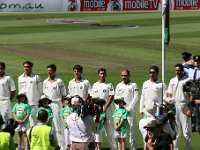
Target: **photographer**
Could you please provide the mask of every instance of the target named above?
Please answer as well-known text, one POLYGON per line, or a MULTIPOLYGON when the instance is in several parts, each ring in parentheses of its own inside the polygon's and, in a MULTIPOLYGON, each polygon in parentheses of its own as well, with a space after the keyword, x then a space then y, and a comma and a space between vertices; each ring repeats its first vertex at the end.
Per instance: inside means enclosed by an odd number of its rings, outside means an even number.
POLYGON ((163 128, 165 124, 165 120, 163 123, 163 120, 159 118, 160 119, 153 120, 147 124, 144 128, 147 130, 147 134, 145 138, 145 143, 144 150, 172 150, 173 148, 172 140, 170 134, 164 132, 163 129, 163 128))
POLYGON ((67 119, 66 123, 67 123, 70 132, 70 136, 72 143, 72 150, 79 149, 90 150, 94 150, 95 148, 95 141, 94 134, 96 131, 96 125, 93 119, 93 116, 89 114, 81 114, 83 108, 81 107, 83 106, 82 103, 85 103, 81 98, 75 97, 71 99, 71 103, 73 107, 74 110, 73 113, 71 113, 67 119))
MULTIPOLYGON (((1 128, 4 123, 2 116, 0 114, 0 149, 3 150, 14 150, 15 148, 14 141, 10 132, 4 131, 1 130, 1 128)), ((9 124, 10 127, 14 125, 9 124)), ((9 123, 9 120, 8 121, 9 123)), ((13 130, 14 132, 14 129, 13 130)))
POLYGON ((200 90, 199 92, 200 86, 200 55, 197 55, 193 57, 194 62, 194 66, 196 66, 192 69, 190 69, 189 74, 189 78, 193 79, 193 85, 194 86, 190 87, 190 91, 192 96, 191 98, 191 102, 194 106, 195 107, 194 116, 192 116, 192 122, 193 124, 192 131, 198 131, 200 134, 200 90), (191 89, 192 87, 192 91, 191 89))

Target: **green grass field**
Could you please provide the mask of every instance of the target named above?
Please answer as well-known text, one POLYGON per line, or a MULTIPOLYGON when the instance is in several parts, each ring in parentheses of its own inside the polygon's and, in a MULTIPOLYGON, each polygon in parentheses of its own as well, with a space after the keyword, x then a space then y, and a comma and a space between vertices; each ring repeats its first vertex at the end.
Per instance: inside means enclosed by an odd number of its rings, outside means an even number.
MULTIPOLYGON (((23 72, 22 63, 26 60, 31 60, 34 64, 33 70, 41 75, 42 79, 46 79, 46 65, 54 63, 58 66, 57 75, 63 79, 67 85, 69 80, 73 77, 72 68, 74 64, 81 64, 84 68, 84 75, 92 84, 97 80, 96 73, 98 68, 105 67, 108 72, 108 79, 115 86, 120 80, 120 73, 122 69, 127 68, 131 71, 133 80, 138 83, 140 90, 143 82, 148 79, 148 68, 152 65, 157 65, 161 68, 161 12, 118 12, 114 13, 0 13, 0 61, 6 62, 7 66, 7 73, 13 77, 17 86, 17 77, 23 72), (87 20, 100 22, 106 26, 95 26, 68 24, 58 24, 46 21, 55 18, 87 20), (137 28, 128 27, 120 28, 113 28, 107 25, 137 25, 137 28)), ((200 53, 200 11, 171 12, 171 40, 170 45, 166 47, 166 84, 174 75, 174 70, 173 65, 178 62, 182 62, 180 53, 184 51, 188 51, 195 55, 200 53)), ((193 147, 196 150, 200 149, 198 142, 199 134, 193 133, 192 138, 193 147)), ((137 131, 137 147, 142 148, 142 139, 138 129, 137 131)), ((108 147, 105 137, 102 147, 108 147)), ((137 125, 140 118, 138 112, 137 125)), ((182 150, 184 147, 184 141, 182 141, 182 150)))

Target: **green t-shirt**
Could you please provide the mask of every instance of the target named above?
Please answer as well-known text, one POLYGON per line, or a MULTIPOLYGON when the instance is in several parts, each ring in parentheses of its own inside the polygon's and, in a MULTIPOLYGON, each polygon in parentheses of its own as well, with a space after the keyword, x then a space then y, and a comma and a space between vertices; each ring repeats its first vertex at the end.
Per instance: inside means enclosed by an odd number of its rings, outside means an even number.
POLYGON ((66 127, 66 121, 68 116, 73 112, 73 108, 68 106, 67 104, 66 106, 62 108, 60 115, 64 120, 64 123, 66 127))
POLYGON ((98 124, 98 128, 100 131, 103 127, 104 123, 104 121, 106 117, 105 113, 101 113, 100 115, 100 119, 102 119, 98 124))
POLYGON ((52 124, 53 120, 52 122, 53 117, 53 113, 51 107, 50 106, 46 107, 41 106, 41 107, 38 108, 36 115, 37 118, 38 116, 38 112, 41 110, 46 110, 48 114, 48 117, 50 120, 47 125, 51 127, 52 127, 52 124))
POLYGON ((115 108, 114 112, 112 117, 113 117, 116 122, 116 124, 119 124, 122 119, 124 120, 124 121, 121 126, 120 126, 118 131, 125 132, 127 131, 127 119, 128 111, 123 107, 119 108, 115 108))
MULTIPOLYGON (((13 113, 16 115, 17 119, 22 120, 27 116, 25 115, 31 114, 31 106, 29 104, 25 103, 16 103, 13 108, 12 110, 12 114, 13 113)), ((29 119, 28 119, 23 123, 25 124, 29 123, 29 119)))

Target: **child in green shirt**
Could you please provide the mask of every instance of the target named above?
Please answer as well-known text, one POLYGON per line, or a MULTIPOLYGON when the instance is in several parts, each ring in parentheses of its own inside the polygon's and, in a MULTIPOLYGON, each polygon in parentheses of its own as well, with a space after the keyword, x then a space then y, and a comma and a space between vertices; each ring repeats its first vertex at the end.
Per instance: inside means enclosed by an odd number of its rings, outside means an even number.
POLYGON ((65 104, 66 104, 62 109, 60 115, 62 119, 63 124, 65 128, 64 131, 65 142, 67 147, 69 148, 67 149, 70 149, 71 143, 69 131, 66 121, 69 116, 73 111, 73 109, 71 103, 71 97, 66 97, 65 100, 65 104))
POLYGON ((115 135, 115 138, 119 139, 118 140, 118 149, 125 149, 126 138, 127 134, 127 118, 128 112, 124 106, 125 104, 126 106, 126 101, 125 103, 124 98, 118 98, 120 99, 116 99, 115 98, 114 103, 118 105, 117 109, 116 107, 115 109, 112 117, 114 118, 115 135))
POLYGON ((28 150, 28 139, 26 133, 27 130, 29 126, 29 119, 28 119, 31 113, 31 107, 27 102, 28 100, 25 94, 19 94, 17 97, 18 102, 15 104, 12 110, 13 115, 13 119, 17 121, 19 124, 17 128, 16 127, 15 131, 18 132, 18 148, 16 149, 20 150, 22 145, 22 138, 24 135, 24 141, 26 148, 25 146, 25 150, 28 150))
POLYGON ((41 96, 41 98, 38 102, 39 105, 37 106, 39 107, 36 114, 36 117, 38 117, 38 112, 41 110, 46 110, 48 114, 47 125, 51 127, 52 127, 53 112, 52 111, 51 107, 48 105, 52 102, 46 95, 42 95, 44 96, 41 96))

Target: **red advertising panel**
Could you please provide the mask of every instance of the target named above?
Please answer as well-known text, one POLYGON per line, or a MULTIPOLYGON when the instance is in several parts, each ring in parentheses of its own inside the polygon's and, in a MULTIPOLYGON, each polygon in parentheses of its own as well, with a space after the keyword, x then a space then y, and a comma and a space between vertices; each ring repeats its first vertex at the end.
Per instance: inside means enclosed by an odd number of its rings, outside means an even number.
POLYGON ((160 1, 162 0, 123 0, 123 10, 139 10, 137 11, 142 10, 157 10, 160 9, 158 8, 162 6, 161 5, 160 1))
POLYGON ((200 0, 174 0, 174 10, 198 10, 200 7, 199 8, 200 2, 200 0))
POLYGON ((107 11, 107 8, 109 0, 81 0, 80 5, 81 3, 80 11, 107 11))

